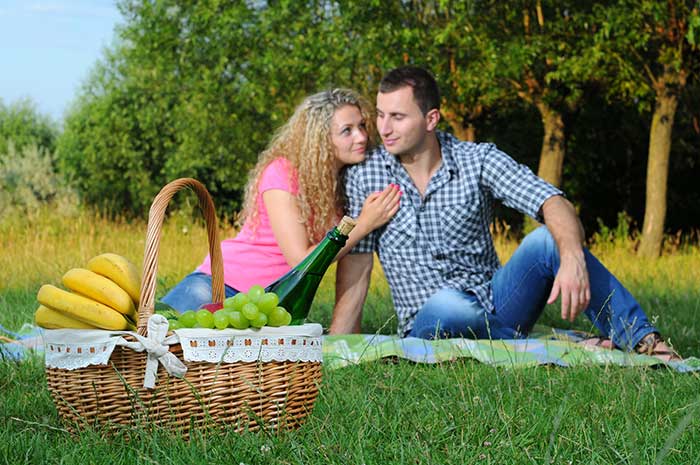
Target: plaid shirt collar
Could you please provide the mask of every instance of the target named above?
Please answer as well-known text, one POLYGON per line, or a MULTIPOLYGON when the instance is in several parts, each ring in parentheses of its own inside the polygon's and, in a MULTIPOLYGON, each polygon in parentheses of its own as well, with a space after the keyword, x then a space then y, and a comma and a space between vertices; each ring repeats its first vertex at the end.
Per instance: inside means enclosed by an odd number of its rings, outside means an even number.
MULTIPOLYGON (((439 189, 454 176, 459 174, 459 168, 454 157, 454 137, 441 131, 436 131, 436 135, 440 147, 441 155, 441 165, 431 181, 424 195, 427 196, 439 189)), ((383 145, 379 147, 379 151, 389 172, 398 179, 406 186, 414 186, 414 183, 401 163, 399 157, 388 152, 383 145)))

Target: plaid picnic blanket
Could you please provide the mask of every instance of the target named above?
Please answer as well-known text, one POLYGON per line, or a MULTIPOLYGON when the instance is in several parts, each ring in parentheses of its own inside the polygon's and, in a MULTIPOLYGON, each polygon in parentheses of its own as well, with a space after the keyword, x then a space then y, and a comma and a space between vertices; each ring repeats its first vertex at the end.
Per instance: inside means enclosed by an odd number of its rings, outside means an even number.
MULTIPOLYGON (((475 359, 483 363, 505 367, 523 367, 546 364, 562 366, 593 365, 646 366, 665 365, 679 372, 700 371, 700 358, 691 357, 679 362, 665 363, 653 357, 582 345, 580 341, 593 336, 589 333, 572 330, 563 330, 538 325, 528 339, 509 340, 473 340, 461 338, 436 340, 429 340, 374 334, 358 334, 335 336, 323 336, 323 361, 326 369, 335 369, 355 364, 369 362, 385 358, 401 358, 417 363, 438 363, 467 357, 475 359)), ((21 360, 30 353, 43 354, 42 329, 26 323, 18 332, 11 332, 0 325, 0 360, 21 360)))
POLYGON ((12 331, 0 325, 0 361, 5 360, 13 360, 17 361, 23 359, 28 353, 35 352, 43 352, 43 330, 35 325, 26 323, 17 331, 12 331))
POLYGON ((528 339, 494 340, 474 340, 461 338, 434 340, 427 340, 416 338, 400 338, 396 336, 364 334, 333 336, 324 336, 323 357, 325 368, 334 369, 354 364, 386 358, 397 357, 419 363, 435 363, 449 361, 464 357, 473 358, 483 363, 507 367, 522 367, 545 364, 562 366, 593 365, 646 366, 665 365, 680 372, 700 371, 700 359, 691 357, 679 362, 663 362, 653 357, 583 345, 581 341, 594 335, 588 333, 572 330, 566 330, 537 326, 528 339))

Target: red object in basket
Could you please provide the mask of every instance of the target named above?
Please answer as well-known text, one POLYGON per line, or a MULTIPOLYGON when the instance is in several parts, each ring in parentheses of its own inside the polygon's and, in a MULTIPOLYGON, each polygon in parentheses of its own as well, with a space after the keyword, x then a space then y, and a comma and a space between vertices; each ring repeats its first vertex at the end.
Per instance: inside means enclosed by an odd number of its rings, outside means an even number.
POLYGON ((211 303, 205 304, 200 307, 201 309, 205 309, 213 313, 223 308, 223 303, 219 302, 214 302, 216 303, 211 303))

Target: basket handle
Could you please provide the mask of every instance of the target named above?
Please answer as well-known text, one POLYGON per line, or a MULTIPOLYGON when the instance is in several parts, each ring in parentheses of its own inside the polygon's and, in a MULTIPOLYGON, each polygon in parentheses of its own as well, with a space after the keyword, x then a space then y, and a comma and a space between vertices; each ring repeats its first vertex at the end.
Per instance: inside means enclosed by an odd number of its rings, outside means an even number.
POLYGON ((138 311, 138 322, 137 333, 146 336, 148 319, 154 314, 156 280, 160 239, 166 208, 175 193, 184 188, 188 188, 194 191, 198 196, 199 204, 204 216, 208 235, 209 251, 211 259, 212 281, 212 302, 223 302, 225 294, 224 289, 222 253, 218 236, 217 220, 212 199, 205 186, 194 178, 179 178, 165 185, 154 199, 149 212, 140 295, 141 296, 138 311))

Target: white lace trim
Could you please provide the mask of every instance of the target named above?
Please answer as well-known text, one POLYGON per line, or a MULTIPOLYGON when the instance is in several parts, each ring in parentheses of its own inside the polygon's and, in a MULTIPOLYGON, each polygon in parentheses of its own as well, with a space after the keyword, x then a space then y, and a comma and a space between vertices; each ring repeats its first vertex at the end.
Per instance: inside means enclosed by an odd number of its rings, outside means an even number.
MULTIPOLYGON (((197 362, 226 363, 259 361, 303 361, 322 362, 322 327, 317 324, 306 324, 300 326, 239 330, 180 329, 164 339, 153 340, 140 337, 133 332, 97 330, 46 330, 44 338, 45 352, 45 363, 47 367, 73 370, 93 365, 106 365, 116 345, 139 351, 148 351, 149 357, 154 356, 169 369, 179 361, 162 359, 163 349, 169 345, 181 343, 184 361, 197 362), (138 338, 136 342, 125 340, 124 335, 130 335, 138 338)), ((155 314, 149 323, 155 323, 155 314)))
POLYGON ((183 351, 184 359, 188 361, 201 361, 215 363, 249 362, 258 361, 268 362, 273 361, 287 361, 322 362, 322 337, 272 335, 266 336, 257 335, 243 336, 231 336, 212 334, 202 337, 190 337, 180 334, 180 339, 183 351))
POLYGON ((74 330, 60 329, 58 330, 45 330, 44 335, 45 357, 45 365, 51 368, 57 368, 71 370, 83 368, 93 365, 106 365, 115 347, 120 340, 124 341, 120 334, 99 330, 74 330))

